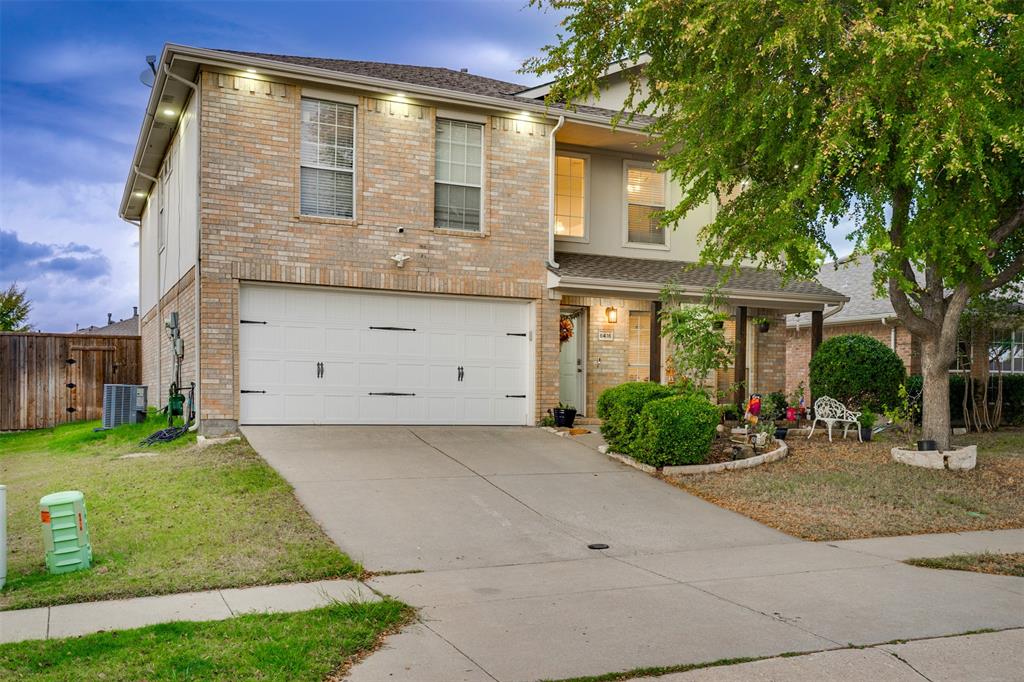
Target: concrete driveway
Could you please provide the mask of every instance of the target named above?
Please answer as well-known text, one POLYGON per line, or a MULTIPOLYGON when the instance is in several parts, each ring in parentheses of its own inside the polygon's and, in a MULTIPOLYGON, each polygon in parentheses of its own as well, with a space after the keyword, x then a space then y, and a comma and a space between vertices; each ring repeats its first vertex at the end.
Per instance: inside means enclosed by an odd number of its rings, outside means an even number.
POLYGON ((372 587, 421 608, 419 623, 389 639, 385 647, 352 669, 354 680, 528 680, 593 675, 639 667, 681 664, 955 634, 977 629, 1024 627, 1024 579, 917 569, 858 546, 802 542, 701 500, 614 461, 581 444, 538 429, 454 427, 246 427, 243 432, 261 455, 294 485, 301 502, 341 548, 372 571, 423 571, 375 578, 372 587), (592 542, 608 544, 608 550, 587 549, 592 542))

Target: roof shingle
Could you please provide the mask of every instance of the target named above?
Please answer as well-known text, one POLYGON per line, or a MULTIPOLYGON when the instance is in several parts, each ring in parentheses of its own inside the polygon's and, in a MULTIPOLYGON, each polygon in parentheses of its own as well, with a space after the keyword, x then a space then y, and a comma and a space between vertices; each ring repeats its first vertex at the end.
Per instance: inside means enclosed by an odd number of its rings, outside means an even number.
MULTIPOLYGON (((677 285, 710 288, 720 283, 720 273, 712 266, 683 261, 661 260, 560 252, 555 259, 559 265, 557 272, 560 276, 649 283, 661 286, 673 280, 677 285)), ((824 286, 816 281, 791 281, 783 284, 779 272, 746 267, 742 267, 728 279, 724 288, 732 290, 746 290, 770 293, 775 292, 793 295, 833 298, 837 302, 844 299, 843 295, 824 286)))

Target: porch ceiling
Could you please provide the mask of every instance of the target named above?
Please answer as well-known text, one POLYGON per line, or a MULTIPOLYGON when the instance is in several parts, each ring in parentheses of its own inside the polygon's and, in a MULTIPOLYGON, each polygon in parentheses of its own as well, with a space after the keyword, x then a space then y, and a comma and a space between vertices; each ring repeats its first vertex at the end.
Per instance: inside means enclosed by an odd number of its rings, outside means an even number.
POLYGON ((566 121, 562 128, 556 133, 556 142, 560 144, 605 149, 631 154, 638 153, 652 155, 658 155, 658 146, 648 135, 639 132, 620 129, 614 130, 606 126, 590 125, 573 121, 566 121))
MULTIPOLYGON (((719 273, 712 266, 700 266, 691 262, 633 258, 572 253, 557 253, 555 260, 560 265, 555 273, 559 280, 556 288, 561 291, 591 295, 612 295, 654 299, 668 282, 674 281, 683 296, 698 300, 719 281, 719 273)), ((825 287, 815 281, 793 281, 784 283, 779 272, 748 268, 742 268, 727 281, 721 292, 732 304, 775 309, 786 312, 797 312, 821 310, 827 305, 837 305, 848 300, 846 296, 825 287)))

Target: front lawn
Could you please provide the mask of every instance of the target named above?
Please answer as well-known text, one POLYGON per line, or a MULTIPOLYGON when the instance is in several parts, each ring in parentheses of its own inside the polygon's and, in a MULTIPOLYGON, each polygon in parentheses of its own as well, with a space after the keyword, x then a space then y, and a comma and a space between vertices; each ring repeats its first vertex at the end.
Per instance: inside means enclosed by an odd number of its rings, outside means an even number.
POLYGON ((350 662, 355 655, 374 649, 382 635, 407 622, 412 612, 399 602, 387 601, 358 604, 340 604, 298 613, 243 616, 221 621, 169 623, 131 630, 99 633, 81 637, 53 640, 40 640, 0 645, 0 678, 11 681, 118 680, 260 680, 319 681, 350 662))
POLYGON ((937 558, 928 558, 910 559, 905 562, 912 565, 929 568, 968 571, 1020 577, 1024 577, 1024 553, 997 554, 993 553, 951 555, 937 558))
POLYGON ((362 569, 338 550, 296 501, 292 488, 244 442, 199 448, 191 434, 173 443, 140 449, 138 440, 167 424, 153 416, 147 424, 123 426, 108 432, 92 432, 99 422, 87 422, 28 432, 0 434, 0 482, 8 486, 9 567, 7 584, 0 594, 0 609, 15 609, 74 602, 262 584, 355 576, 362 569), (85 495, 95 563, 91 570, 55 576, 46 573, 37 500, 47 493, 71 489, 82 490, 85 495), (121 458, 137 452, 152 456, 121 458))
POLYGON ((786 440, 791 449, 789 457, 779 462, 755 468, 711 475, 675 478, 672 483, 707 500, 792 535, 809 540, 833 540, 911 534, 1024 527, 1024 430, 1009 429, 994 433, 956 437, 957 442, 978 444, 978 468, 965 472, 937 471, 893 463, 890 458, 890 448, 906 440, 879 434, 874 442, 859 444, 853 434, 847 442, 838 437, 831 445, 824 436, 816 435, 811 441, 799 436, 786 440))

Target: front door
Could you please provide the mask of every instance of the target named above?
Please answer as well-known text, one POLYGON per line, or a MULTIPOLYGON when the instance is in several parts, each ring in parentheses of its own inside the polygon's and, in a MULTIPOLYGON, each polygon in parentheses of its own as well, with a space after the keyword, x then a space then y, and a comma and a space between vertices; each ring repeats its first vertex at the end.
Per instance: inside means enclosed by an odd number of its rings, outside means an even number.
POLYGON ((561 343, 559 361, 559 400, 563 404, 576 408, 581 415, 585 411, 584 374, 586 328, 585 327, 585 309, 562 309, 560 321, 560 337, 564 339, 567 332, 571 333, 570 337, 561 343))

